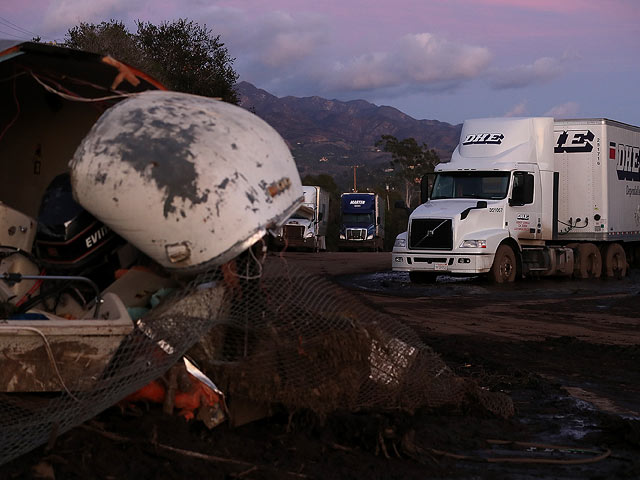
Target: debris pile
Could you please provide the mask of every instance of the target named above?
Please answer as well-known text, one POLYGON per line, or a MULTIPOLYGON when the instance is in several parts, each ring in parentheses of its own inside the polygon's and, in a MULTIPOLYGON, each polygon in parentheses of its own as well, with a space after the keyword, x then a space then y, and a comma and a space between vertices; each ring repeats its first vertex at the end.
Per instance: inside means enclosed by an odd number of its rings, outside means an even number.
POLYGON ((476 383, 458 377, 429 346, 420 340, 414 331, 399 321, 375 311, 353 297, 348 297, 328 280, 288 267, 285 261, 272 255, 261 268, 262 272, 258 280, 239 279, 240 289, 236 291, 237 299, 229 305, 229 314, 187 352, 226 394, 232 412, 234 399, 264 405, 279 403, 292 410, 308 409, 322 416, 341 409, 355 410, 366 408, 413 411, 421 407, 438 407, 444 405, 459 405, 466 401, 475 401, 497 414, 506 417, 513 415, 513 403, 504 395, 483 390, 476 383))

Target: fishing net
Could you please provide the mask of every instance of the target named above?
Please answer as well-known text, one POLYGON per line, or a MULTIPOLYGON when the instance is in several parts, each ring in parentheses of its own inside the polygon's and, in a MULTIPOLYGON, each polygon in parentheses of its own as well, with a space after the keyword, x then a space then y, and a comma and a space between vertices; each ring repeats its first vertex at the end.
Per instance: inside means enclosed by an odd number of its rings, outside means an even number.
MULTIPOLYGON (((231 406, 236 402, 264 405, 280 404, 291 410, 309 409, 322 416, 339 409, 357 410, 367 408, 414 410, 418 408, 478 402, 490 411, 505 417, 514 413, 510 397, 481 389, 473 381, 456 376, 437 354, 410 328, 399 320, 382 314, 328 280, 301 271, 276 254, 258 260, 251 250, 229 267, 209 272, 174 290, 135 322, 135 326, 113 346, 107 361, 97 367, 88 362, 80 372, 63 368, 75 361, 73 340, 55 340, 37 329, 20 331, 0 329, 2 335, 20 335, 40 344, 47 362, 40 366, 61 387, 53 392, 17 392, 0 394, 0 465, 89 419, 160 376, 186 354, 224 392, 227 404, 231 406), (66 370, 75 373, 65 377, 66 370)), ((12 352, 4 347, 3 370, 21 368, 20 363, 11 362, 12 352)))

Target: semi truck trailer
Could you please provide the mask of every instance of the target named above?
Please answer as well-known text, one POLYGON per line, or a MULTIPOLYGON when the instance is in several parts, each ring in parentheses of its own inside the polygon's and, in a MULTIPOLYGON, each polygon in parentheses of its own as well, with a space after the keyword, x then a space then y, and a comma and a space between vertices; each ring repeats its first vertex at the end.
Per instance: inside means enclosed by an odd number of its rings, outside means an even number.
POLYGON ((329 193, 325 190, 318 186, 305 186, 303 188, 304 202, 276 234, 275 241, 278 246, 285 246, 295 248, 301 248, 313 251, 326 251, 326 238, 329 214, 329 193))
POLYGON ((366 249, 376 251, 383 250, 384 234, 385 208, 383 200, 378 194, 350 192, 341 194, 341 220, 338 245, 341 250, 356 249, 366 249))
POLYGON ((511 282, 524 276, 572 275, 578 278, 599 277, 620 277, 626 275, 629 261, 640 258, 640 128, 604 118, 563 120, 540 117, 536 118, 491 118, 464 121, 459 143, 450 162, 437 165, 431 182, 423 177, 423 203, 410 214, 407 230, 396 237, 392 255, 392 270, 408 272, 413 282, 433 282, 438 275, 471 275, 486 274, 497 283, 511 282))

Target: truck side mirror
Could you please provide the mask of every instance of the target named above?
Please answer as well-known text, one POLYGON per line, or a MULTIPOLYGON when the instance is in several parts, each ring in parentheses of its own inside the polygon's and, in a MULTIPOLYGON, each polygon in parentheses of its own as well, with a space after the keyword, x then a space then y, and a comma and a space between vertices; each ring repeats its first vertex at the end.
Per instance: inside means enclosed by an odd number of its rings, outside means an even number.
POLYGON ((321 222, 323 221, 324 213, 322 212, 320 212, 318 217, 318 221, 321 222))
POLYGON ((433 180, 436 174, 431 173, 423 175, 420 185, 421 195, 420 200, 422 204, 427 202, 430 196, 431 191, 431 187, 433 184, 433 180))

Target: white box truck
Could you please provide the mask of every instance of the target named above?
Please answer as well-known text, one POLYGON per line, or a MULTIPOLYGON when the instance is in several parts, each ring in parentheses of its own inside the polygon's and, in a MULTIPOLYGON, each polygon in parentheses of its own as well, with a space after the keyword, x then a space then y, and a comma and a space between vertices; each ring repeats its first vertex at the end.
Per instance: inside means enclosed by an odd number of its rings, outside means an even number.
POLYGON ((495 118, 469 120, 464 123, 459 144, 453 153, 451 161, 437 166, 431 189, 424 188, 423 203, 410 214, 407 231, 397 236, 393 250, 392 267, 394 271, 408 271, 413 282, 433 281, 438 274, 457 275, 487 274, 495 283, 510 282, 524 275, 573 275, 579 278, 626 275, 629 259, 640 257, 640 128, 607 119, 556 120, 549 118, 495 118))
POLYGON ((325 190, 318 186, 305 186, 303 188, 304 202, 276 234, 275 239, 276 245, 282 247, 301 248, 313 251, 326 251, 326 238, 329 214, 329 193, 325 190))

